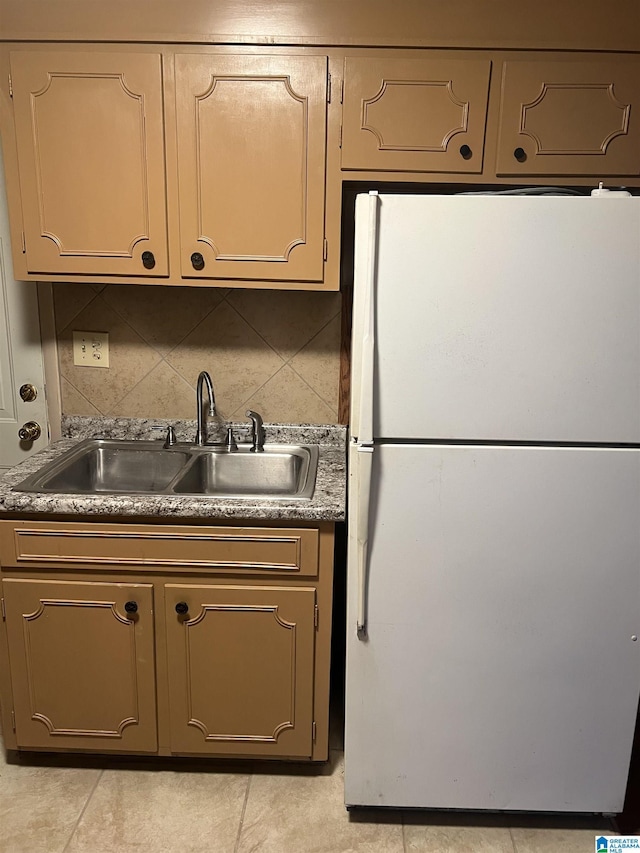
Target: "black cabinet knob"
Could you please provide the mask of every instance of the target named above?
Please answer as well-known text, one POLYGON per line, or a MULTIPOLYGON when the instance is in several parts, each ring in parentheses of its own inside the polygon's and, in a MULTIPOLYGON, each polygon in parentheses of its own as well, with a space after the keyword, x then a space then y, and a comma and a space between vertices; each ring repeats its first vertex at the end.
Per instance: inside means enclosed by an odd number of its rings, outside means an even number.
POLYGON ((124 606, 125 612, 130 615, 137 613, 138 609, 137 602, 133 601, 127 601, 124 606))
POLYGON ((518 162, 523 163, 527 160, 527 155, 524 149, 519 147, 514 150, 514 157, 518 162))
POLYGON ((472 150, 469 145, 463 144, 460 148, 460 153, 463 159, 468 160, 472 157, 472 150))
POLYGON ((156 263, 155 258, 153 253, 149 251, 144 251, 141 256, 143 265, 146 269, 153 269, 156 263))
POLYGON ((192 265, 195 270, 201 270, 205 267, 205 262, 202 254, 198 252, 194 252, 191 256, 190 260, 191 260, 192 265))
POLYGON ((175 610, 177 614, 182 615, 188 613, 189 608, 187 602, 178 602, 175 606, 175 610))

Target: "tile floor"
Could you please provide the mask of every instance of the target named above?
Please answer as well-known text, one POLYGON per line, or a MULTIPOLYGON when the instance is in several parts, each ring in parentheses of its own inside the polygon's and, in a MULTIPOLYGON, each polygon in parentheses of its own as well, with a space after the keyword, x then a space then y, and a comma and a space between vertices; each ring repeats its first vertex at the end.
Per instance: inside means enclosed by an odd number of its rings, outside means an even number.
POLYGON ((335 722, 329 763, 318 767, 262 763, 228 765, 218 762, 131 761, 73 756, 7 756, 0 748, 0 853, 258 853, 480 853, 593 853, 595 833, 613 834, 608 822, 601 818, 564 818, 363 810, 347 813, 343 805, 343 759, 339 733, 341 724, 335 722))

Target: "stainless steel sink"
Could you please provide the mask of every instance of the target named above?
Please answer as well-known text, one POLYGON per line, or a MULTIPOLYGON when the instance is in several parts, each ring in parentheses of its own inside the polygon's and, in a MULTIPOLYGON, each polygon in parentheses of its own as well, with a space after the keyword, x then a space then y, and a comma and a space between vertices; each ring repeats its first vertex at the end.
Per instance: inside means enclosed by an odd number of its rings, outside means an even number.
POLYGON ((232 497, 289 497, 308 498, 312 496, 315 483, 315 468, 317 464, 317 448, 282 446, 265 447, 264 452, 256 453, 249 452, 248 448, 240 448, 235 452, 206 452, 198 453, 185 471, 173 485, 173 492, 181 494, 202 494, 232 497), (313 477, 309 476, 313 461, 313 477))
POLYGON ((252 453, 246 445, 232 452, 221 446, 194 446, 181 444, 166 448, 159 442, 92 439, 81 443, 13 488, 18 491, 46 493, 83 494, 99 493, 188 495, 248 499, 311 499, 317 475, 318 446, 265 445, 264 452, 252 453))

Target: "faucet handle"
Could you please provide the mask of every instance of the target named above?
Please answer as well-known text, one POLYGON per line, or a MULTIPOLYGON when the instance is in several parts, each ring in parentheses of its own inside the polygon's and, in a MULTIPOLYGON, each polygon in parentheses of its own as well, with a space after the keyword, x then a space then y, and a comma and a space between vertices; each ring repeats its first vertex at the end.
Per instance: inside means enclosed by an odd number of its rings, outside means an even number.
POLYGON ((167 449, 175 445, 177 441, 174 427, 170 424, 167 429, 167 432, 163 447, 167 449))
POLYGON ((250 449, 251 452, 260 452, 264 451, 264 444, 266 436, 262 418, 260 414, 251 410, 248 410, 245 415, 252 420, 252 446, 250 449))
POLYGON ((233 429, 230 425, 227 430, 227 433, 225 441, 225 447, 227 451, 237 451, 238 447, 233 434, 233 429))

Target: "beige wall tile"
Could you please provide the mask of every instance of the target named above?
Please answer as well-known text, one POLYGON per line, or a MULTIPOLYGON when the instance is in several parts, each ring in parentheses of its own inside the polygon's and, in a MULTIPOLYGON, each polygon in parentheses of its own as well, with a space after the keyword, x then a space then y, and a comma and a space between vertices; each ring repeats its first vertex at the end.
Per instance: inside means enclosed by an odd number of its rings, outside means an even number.
POLYGON ((331 319, 340 313, 341 302, 339 293, 326 293, 238 290, 229 295, 228 300, 251 326, 285 359, 289 359, 304 346, 331 319))
POLYGON ((69 283, 54 283, 53 288, 54 310, 55 316, 56 332, 61 332, 97 295, 93 286, 69 283))
POLYGON ((106 302, 137 331, 140 336, 162 354, 166 354, 185 338, 207 314, 221 302, 226 293, 225 289, 158 286, 109 285, 102 295, 106 302))
POLYGON ((337 414, 340 367, 340 353, 341 319, 339 315, 332 320, 291 360, 290 365, 337 414))
POLYGON ((117 770, 105 771, 78 826, 64 853, 202 853, 208 851, 219 853, 233 853, 241 817, 247 785, 247 775, 229 774, 152 771, 137 769, 133 771, 117 770))
POLYGON ((73 329, 69 325, 58 338, 60 369, 61 375, 103 414, 113 409, 117 404, 160 360, 160 356, 127 324, 98 296, 73 320, 73 329), (72 329, 85 331, 109 331, 109 368, 96 368, 78 367, 73 364, 72 329))
POLYGON ((177 418, 196 419, 196 398, 194 390, 187 383, 170 365, 162 361, 106 414, 115 416, 149 418, 177 418))
POLYGON ((211 376, 214 384, 218 413, 225 417, 245 405, 252 395, 283 366, 283 361, 242 318, 227 302, 223 302, 201 322, 191 334, 174 350, 167 356, 167 361, 191 384, 195 385, 199 371, 207 369, 211 376))
POLYGON ((72 385, 63 377, 61 377, 61 386, 62 408, 64 412, 69 415, 94 416, 103 414, 72 385))
POLYGON ((265 421, 275 422, 323 424, 336 422, 337 412, 326 404, 289 366, 285 365, 280 371, 267 382, 239 408, 231 414, 234 419, 242 418, 247 408, 254 409, 262 415, 265 421))
POLYGON ((59 361, 63 384, 63 411, 68 414, 112 414, 159 417, 158 406, 166 407, 161 415, 173 417, 195 417, 195 402, 189 403, 189 385, 194 391, 198 373, 205 368, 213 377, 219 414, 243 418, 250 401, 271 421, 337 423, 337 411, 340 353, 340 294, 308 293, 130 285, 91 286, 56 283, 54 291, 59 333, 59 361), (111 366, 108 370, 73 367, 71 353, 71 330, 109 331, 111 366), (280 373, 289 358, 295 370, 280 373), (175 376, 176 370, 187 384, 183 387, 175 376))

